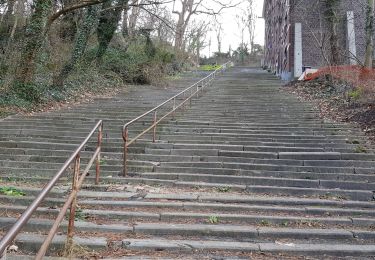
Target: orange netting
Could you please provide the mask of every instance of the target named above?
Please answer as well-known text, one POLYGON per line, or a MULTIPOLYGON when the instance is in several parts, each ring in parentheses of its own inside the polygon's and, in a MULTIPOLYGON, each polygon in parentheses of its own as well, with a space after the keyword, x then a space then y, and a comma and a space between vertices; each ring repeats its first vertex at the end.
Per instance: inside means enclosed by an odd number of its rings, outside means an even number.
POLYGON ((305 76, 305 80, 309 81, 325 75, 330 75, 334 78, 342 80, 352 84, 355 87, 361 88, 365 90, 375 91, 375 69, 368 69, 361 66, 351 65, 345 66, 334 66, 321 68, 317 72, 309 74, 305 76))

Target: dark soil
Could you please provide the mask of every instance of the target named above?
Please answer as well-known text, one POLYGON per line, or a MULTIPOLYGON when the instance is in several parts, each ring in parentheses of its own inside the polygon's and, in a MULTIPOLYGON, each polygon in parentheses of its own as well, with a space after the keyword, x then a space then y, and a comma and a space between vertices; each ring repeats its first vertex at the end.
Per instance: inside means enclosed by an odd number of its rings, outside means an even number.
POLYGON ((371 141, 375 143, 375 100, 373 100, 373 95, 363 95, 353 86, 351 84, 344 81, 334 79, 328 75, 326 75, 310 81, 293 81, 285 86, 285 90, 298 96, 301 100, 314 102, 319 110, 321 118, 328 118, 337 121, 352 123, 362 128, 364 132, 368 135, 371 141))

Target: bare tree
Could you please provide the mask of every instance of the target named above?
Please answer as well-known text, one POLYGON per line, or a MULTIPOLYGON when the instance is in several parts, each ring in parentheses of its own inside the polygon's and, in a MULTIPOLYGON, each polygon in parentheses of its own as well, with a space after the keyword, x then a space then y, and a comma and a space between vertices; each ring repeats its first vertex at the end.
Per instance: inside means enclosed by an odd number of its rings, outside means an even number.
POLYGON ((195 22, 195 20, 189 28, 188 34, 186 38, 187 38, 187 48, 188 52, 192 54, 194 57, 193 59, 196 64, 199 65, 199 60, 201 52, 201 51, 206 45, 206 36, 209 29, 209 23, 203 22, 195 22))
POLYGON ((246 21, 246 17, 243 15, 236 15, 236 21, 240 34, 239 36, 241 40, 241 45, 243 48, 246 44, 245 43, 245 31, 247 27, 246 21))
POLYGON ((330 47, 331 51, 330 55, 331 59, 331 64, 336 65, 340 64, 340 48, 339 43, 338 28, 340 19, 339 16, 337 8, 340 1, 341 0, 325 0, 325 8, 326 6, 325 15, 325 19, 327 20, 330 33, 330 47))
POLYGON ((302 0, 296 3, 295 9, 298 14, 298 18, 303 24, 309 38, 311 38, 311 42, 320 53, 321 62, 323 62, 328 66, 337 65, 343 63, 344 58, 348 56, 347 51, 340 45, 341 41, 339 41, 339 27, 341 22, 345 20, 346 12, 340 9, 339 6, 341 0, 325 0, 321 1, 317 0, 312 1, 308 0, 302 0), (305 15, 313 16, 315 18, 304 19, 305 15))
POLYGON ((174 10, 173 13, 177 14, 178 18, 176 26, 175 37, 175 47, 178 51, 179 50, 183 49, 183 41, 186 30, 187 27, 193 14, 195 14, 199 6, 203 0, 199 0, 199 2, 195 3, 194 4, 194 0, 180 0, 182 5, 181 10, 179 11, 174 10))
POLYGON ((133 6, 129 15, 128 22, 129 37, 134 37, 136 26, 140 13, 141 7, 140 9, 139 5, 143 4, 144 1, 142 0, 133 0, 133 6))
POLYGON ((216 5, 220 7, 216 10, 212 8, 208 8, 206 5, 208 1, 198 0, 178 0, 181 6, 181 10, 173 10, 173 13, 178 15, 175 33, 175 48, 178 50, 183 50, 184 48, 183 44, 184 40, 184 36, 186 32, 186 29, 193 15, 200 14, 204 14, 208 15, 213 16, 220 14, 223 9, 234 7, 240 3, 234 4, 230 1, 229 3, 223 3, 219 0, 211 0, 216 5))
POLYGON ((152 35, 157 39, 159 43, 164 43, 173 44, 174 34, 174 27, 175 29, 174 21, 171 14, 170 10, 165 6, 157 5, 153 5, 141 9, 140 14, 138 21, 138 27, 152 29, 152 35))
POLYGON ((222 49, 222 33, 223 29, 222 28, 222 24, 218 22, 217 21, 216 34, 217 41, 218 47, 218 53, 221 53, 222 49))
POLYGON ((309 10, 305 9, 300 13, 309 12, 307 11, 313 12, 316 18, 313 24, 307 19, 303 20, 304 22, 304 28, 306 28, 308 32, 312 37, 314 46, 319 50, 322 57, 327 66, 331 66, 331 62, 329 56, 329 45, 328 41, 329 35, 325 27, 325 19, 324 15, 320 11, 319 2, 314 2, 309 6, 309 10))
POLYGON ((248 32, 249 36, 250 52, 251 53, 255 52, 254 51, 254 42, 255 36, 256 22, 256 18, 255 5, 254 0, 247 0, 247 8, 245 12, 246 22, 248 32))

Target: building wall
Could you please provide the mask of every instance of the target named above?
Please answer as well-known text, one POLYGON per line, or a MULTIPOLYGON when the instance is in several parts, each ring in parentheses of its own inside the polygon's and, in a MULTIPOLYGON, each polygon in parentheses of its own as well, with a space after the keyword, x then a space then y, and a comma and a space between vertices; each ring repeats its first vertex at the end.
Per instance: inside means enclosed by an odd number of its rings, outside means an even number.
POLYGON ((366 44, 366 35, 365 31, 366 19, 366 0, 348 0, 346 1, 345 1, 347 10, 348 9, 350 9, 354 11, 356 41, 357 55, 359 59, 360 59, 363 63, 365 58, 366 44))
MULTIPOLYGON (((329 40, 331 33, 329 26, 324 16, 325 6, 320 0, 294 0, 292 4, 294 4, 293 12, 291 14, 294 18, 294 22, 298 22, 302 23, 303 31, 303 62, 305 66, 319 67, 329 65, 327 59, 330 59, 330 44, 329 40)), ((349 57, 347 39, 347 11, 354 11, 357 54, 360 61, 364 60, 365 47, 366 43, 365 38, 365 16, 366 0, 342 0, 338 9, 339 24, 338 29, 340 52, 340 60, 342 64, 349 64, 349 57)))
MULTIPOLYGON (((286 72, 293 72, 294 62, 294 27, 295 23, 302 23, 302 31, 303 65, 316 68, 329 65, 330 56, 330 40, 331 31, 324 15, 326 7, 324 3, 320 0, 265 0, 264 11, 264 15, 266 23, 265 56, 265 65, 270 65, 271 70, 280 75, 286 72), (286 63, 280 64, 280 59, 286 59, 286 63), (285 46, 290 46, 285 53, 285 46), (284 31, 283 28, 290 28, 284 31)), ((350 64, 347 39, 347 11, 354 11, 357 57, 360 61, 364 62, 364 57, 366 45, 365 34, 365 18, 366 4, 367 0, 341 0, 338 10, 339 24, 338 29, 340 52, 340 64, 350 64)))
POLYGON ((266 0, 265 3, 264 13, 266 30, 265 37, 265 65, 278 75, 282 75, 291 71, 292 65, 290 62, 290 30, 291 22, 290 24, 289 5, 289 0, 266 0))

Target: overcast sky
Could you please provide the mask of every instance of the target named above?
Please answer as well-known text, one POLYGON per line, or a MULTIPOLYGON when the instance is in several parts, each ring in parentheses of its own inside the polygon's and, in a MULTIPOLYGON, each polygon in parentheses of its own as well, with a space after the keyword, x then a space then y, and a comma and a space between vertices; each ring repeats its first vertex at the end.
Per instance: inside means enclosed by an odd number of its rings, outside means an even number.
MULTIPOLYGON (((229 50, 229 46, 231 46, 232 50, 237 49, 237 48, 241 42, 241 35, 239 27, 237 23, 236 15, 242 15, 246 6, 246 1, 236 0, 232 0, 233 3, 237 3, 241 2, 241 4, 236 7, 228 9, 223 10, 221 14, 216 18, 221 23, 223 27, 222 46, 222 52, 226 52, 229 50)), ((202 55, 208 56, 210 50, 211 54, 218 51, 218 47, 216 35, 214 28, 207 34, 207 45, 211 38, 211 50, 208 46, 203 50, 202 55)), ((260 18, 257 21, 256 26, 255 43, 259 44, 264 45, 264 20, 260 18)), ((263 0, 255 0, 256 9, 257 17, 262 17, 263 0)), ((206 15, 202 14, 194 17, 193 19, 200 20, 211 20, 212 18, 206 15)), ((209 5, 215 9, 218 9, 214 5, 209 3, 215 2, 211 0, 204 0, 204 4, 209 5)), ((249 37, 246 31, 245 38, 245 42, 249 43, 249 37)), ((225 0, 220 1, 223 2, 225 2, 225 0)), ((226 1, 230 3, 230 0, 226 1)), ((210 23, 214 25, 214 22, 210 23)))
MULTIPOLYGON (((237 7, 229 9, 223 11, 219 18, 222 22, 223 26, 223 34, 222 51, 225 52, 229 50, 229 47, 231 44, 232 50, 237 48, 241 42, 241 35, 240 30, 237 24, 236 15, 240 15, 243 11, 246 5, 244 2, 237 7)), ((259 44, 264 45, 264 20, 260 18, 257 21, 256 26, 255 43, 259 44)), ((211 54, 218 50, 215 30, 208 34, 208 41, 210 37, 212 45, 211 48, 211 54)), ((257 17, 262 17, 263 0, 255 0, 256 9, 257 17)), ((208 46, 203 52, 203 54, 208 56, 209 52, 208 46)), ((247 33, 245 35, 245 42, 249 44, 249 37, 247 33)))

